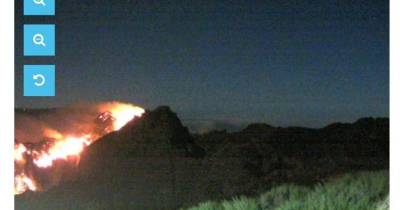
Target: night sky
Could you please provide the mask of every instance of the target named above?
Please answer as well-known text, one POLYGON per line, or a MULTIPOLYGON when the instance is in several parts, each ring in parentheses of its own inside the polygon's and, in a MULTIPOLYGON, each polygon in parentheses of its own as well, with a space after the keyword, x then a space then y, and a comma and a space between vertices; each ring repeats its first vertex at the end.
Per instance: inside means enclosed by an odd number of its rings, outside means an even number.
POLYGON ((360 117, 375 116, 387 117, 389 113, 389 2, 385 0, 324 0, 320 1, 300 0, 277 1, 261 0, 87 0, 72 1, 57 0, 56 17, 22 17, 22 1, 16 0, 16 107, 59 107, 82 101, 104 101, 117 100, 135 103, 149 109, 168 104, 184 121, 217 121, 231 123, 243 123, 260 121, 283 126, 290 125, 320 127, 335 121, 354 121, 360 117), (56 58, 24 58, 22 50, 22 23, 56 23, 56 58), (44 98, 26 98, 22 96, 22 64, 56 64, 57 84, 56 97, 44 98))

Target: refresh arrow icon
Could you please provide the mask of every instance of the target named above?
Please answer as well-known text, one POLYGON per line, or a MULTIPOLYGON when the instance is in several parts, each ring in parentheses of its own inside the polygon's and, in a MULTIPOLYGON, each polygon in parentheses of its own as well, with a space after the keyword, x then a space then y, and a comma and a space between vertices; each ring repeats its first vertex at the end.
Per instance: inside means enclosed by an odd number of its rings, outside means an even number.
POLYGON ((55 65, 24 65, 23 80, 23 96, 30 97, 52 97, 56 96, 56 76, 55 65))
POLYGON ((40 87, 44 85, 46 80, 45 81, 45 76, 41 74, 34 74, 33 77, 34 82, 35 80, 34 85, 40 87))

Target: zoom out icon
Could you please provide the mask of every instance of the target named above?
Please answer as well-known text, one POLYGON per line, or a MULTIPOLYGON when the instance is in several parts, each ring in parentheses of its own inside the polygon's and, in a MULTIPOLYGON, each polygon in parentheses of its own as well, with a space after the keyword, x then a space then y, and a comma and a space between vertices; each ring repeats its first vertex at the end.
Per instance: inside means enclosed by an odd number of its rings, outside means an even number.
POLYGON ((55 56, 55 24, 24 24, 24 56, 55 56))
POLYGON ((33 37, 33 43, 37 45, 42 45, 40 46, 46 47, 45 43, 44 42, 44 36, 42 34, 38 33, 39 34, 35 34, 33 37))

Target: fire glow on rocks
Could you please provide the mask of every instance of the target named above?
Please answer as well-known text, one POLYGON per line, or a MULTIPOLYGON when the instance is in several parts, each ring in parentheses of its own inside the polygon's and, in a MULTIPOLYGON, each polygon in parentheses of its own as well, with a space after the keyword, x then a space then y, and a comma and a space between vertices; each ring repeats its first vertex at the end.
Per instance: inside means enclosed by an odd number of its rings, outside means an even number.
POLYGON ((32 191, 39 191, 41 188, 28 168, 33 166, 37 169, 47 169, 52 167, 54 162, 60 160, 70 163, 78 164, 79 162, 80 155, 85 148, 97 140, 101 136, 110 132, 119 130, 127 123, 135 117, 140 117, 145 111, 144 109, 133 105, 116 102, 102 104, 97 107, 98 115, 96 122, 101 125, 86 133, 78 136, 75 134, 63 134, 51 128, 46 128, 43 135, 47 139, 39 144, 15 143, 14 148, 15 177, 14 178, 14 194, 20 194, 29 190, 32 191))

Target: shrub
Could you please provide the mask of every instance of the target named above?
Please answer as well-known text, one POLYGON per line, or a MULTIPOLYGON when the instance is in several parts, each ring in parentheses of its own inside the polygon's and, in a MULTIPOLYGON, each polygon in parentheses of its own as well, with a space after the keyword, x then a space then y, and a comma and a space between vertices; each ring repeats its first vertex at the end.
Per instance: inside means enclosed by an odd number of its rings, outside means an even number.
POLYGON ((389 195, 385 200, 377 205, 377 210, 389 210, 389 195))
POLYGON ((260 196, 259 199, 260 206, 262 210, 271 210, 276 208, 284 203, 295 201, 300 201, 304 200, 305 197, 309 190, 308 188, 302 187, 297 186, 292 184, 286 184, 288 185, 284 185, 274 188, 260 196))
POLYGON ((232 199, 234 200, 228 201, 223 201, 222 204, 224 210, 259 210, 259 206, 257 200, 255 199, 253 199, 242 196, 243 197, 237 198, 232 199))
POLYGON ((389 210, 389 200, 388 196, 389 188, 389 176, 387 171, 381 171, 377 172, 368 172, 345 175, 338 179, 322 184, 317 185, 312 188, 301 187, 289 184, 274 188, 256 198, 239 197, 229 201, 224 201, 220 203, 212 202, 206 202, 188 210, 389 210))
POLYGON ((195 207, 193 207, 187 210, 224 210, 224 209, 219 203, 215 202, 207 201, 209 202, 206 202, 202 203, 195 207))
POLYGON ((389 190, 388 172, 369 172, 367 173, 362 173, 354 175, 346 175, 339 179, 325 184, 316 186, 313 191, 309 193, 304 203, 304 209, 315 210, 345 210, 349 209, 354 210, 376 210, 376 204, 386 198, 389 190))

